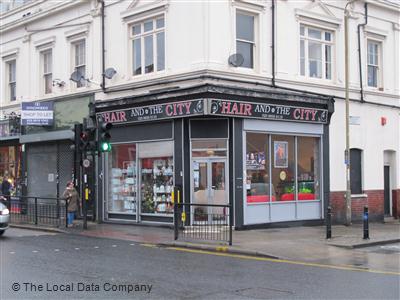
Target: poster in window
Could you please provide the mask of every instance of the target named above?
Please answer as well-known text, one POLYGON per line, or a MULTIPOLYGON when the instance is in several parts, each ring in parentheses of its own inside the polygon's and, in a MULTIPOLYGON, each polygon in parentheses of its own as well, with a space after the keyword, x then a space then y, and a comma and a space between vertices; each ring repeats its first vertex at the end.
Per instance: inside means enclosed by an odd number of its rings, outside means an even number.
POLYGON ((282 141, 274 141, 274 167, 277 168, 287 168, 288 166, 288 142, 282 141))
POLYGON ((248 152, 246 155, 246 166, 248 170, 264 170, 265 168, 265 162, 266 158, 265 156, 265 152, 248 152))

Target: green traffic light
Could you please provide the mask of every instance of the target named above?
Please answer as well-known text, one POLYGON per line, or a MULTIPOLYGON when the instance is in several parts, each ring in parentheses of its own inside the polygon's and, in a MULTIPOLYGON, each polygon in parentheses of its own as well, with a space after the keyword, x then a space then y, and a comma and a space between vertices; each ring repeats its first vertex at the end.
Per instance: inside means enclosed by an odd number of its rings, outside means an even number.
POLYGON ((111 151, 111 144, 106 142, 103 142, 101 145, 101 151, 103 152, 107 152, 111 151))

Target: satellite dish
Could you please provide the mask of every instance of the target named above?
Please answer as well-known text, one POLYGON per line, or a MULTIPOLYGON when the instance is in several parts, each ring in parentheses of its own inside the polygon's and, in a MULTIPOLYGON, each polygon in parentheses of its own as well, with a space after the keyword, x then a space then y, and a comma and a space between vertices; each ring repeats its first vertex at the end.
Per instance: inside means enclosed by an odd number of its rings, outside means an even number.
POLYGON ((108 79, 112 79, 112 78, 117 72, 114 68, 110 67, 112 68, 107 68, 104 73, 104 76, 108 79))
POLYGON ((83 78, 84 80, 84 76, 78 71, 75 71, 71 74, 70 79, 71 80, 76 83, 80 82, 83 78))
POLYGON ((243 55, 239 53, 235 53, 235 54, 230 55, 228 59, 228 63, 233 66, 236 67, 238 67, 242 65, 244 61, 243 55))

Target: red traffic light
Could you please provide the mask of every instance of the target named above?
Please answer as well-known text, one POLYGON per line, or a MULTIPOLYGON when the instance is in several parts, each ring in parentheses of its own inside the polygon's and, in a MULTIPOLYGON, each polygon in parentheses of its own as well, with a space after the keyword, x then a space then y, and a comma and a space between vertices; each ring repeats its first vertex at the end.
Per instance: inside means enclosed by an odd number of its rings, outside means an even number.
POLYGON ((80 139, 83 141, 87 141, 89 137, 88 133, 86 132, 82 132, 80 135, 80 139))

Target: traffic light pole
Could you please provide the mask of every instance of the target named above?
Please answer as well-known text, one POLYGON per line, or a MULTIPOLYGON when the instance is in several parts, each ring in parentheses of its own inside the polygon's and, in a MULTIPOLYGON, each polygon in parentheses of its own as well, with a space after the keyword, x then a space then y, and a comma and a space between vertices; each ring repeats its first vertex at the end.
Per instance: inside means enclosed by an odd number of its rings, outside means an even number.
MULTIPOLYGON (((87 168, 83 166, 84 173, 83 175, 84 183, 83 198, 82 204, 83 214, 83 229, 87 229, 87 210, 88 192, 88 183, 87 168)), ((86 149, 83 153, 83 160, 86 160, 87 158, 86 149)))

